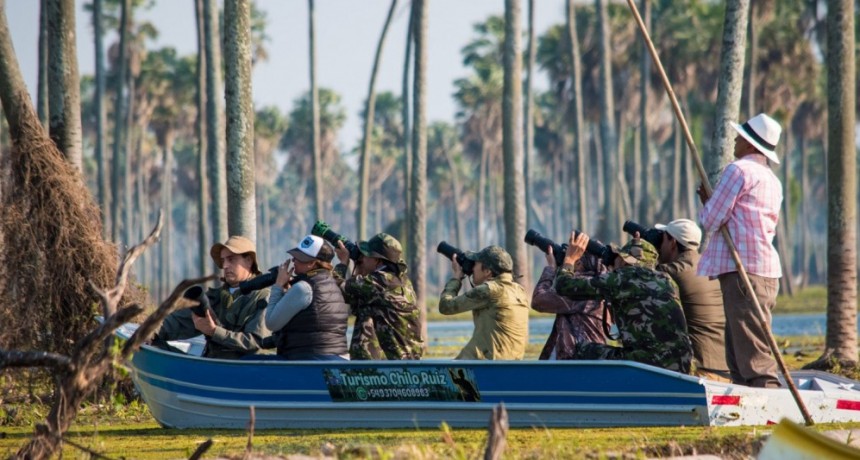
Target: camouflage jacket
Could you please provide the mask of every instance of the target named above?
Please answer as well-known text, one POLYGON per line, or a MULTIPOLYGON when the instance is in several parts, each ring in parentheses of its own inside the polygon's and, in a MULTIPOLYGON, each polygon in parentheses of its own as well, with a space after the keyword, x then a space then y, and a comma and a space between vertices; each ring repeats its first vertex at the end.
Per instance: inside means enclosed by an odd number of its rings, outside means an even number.
MULTIPOLYGON (((351 360, 386 359, 391 360, 420 359, 424 350, 424 343, 421 336, 420 314, 411 282, 404 272, 399 275, 386 270, 378 270, 366 276, 355 276, 346 280, 343 284, 344 298, 350 306, 352 314, 356 317, 349 351, 351 360)), ((339 263, 336 273, 342 277, 346 270, 346 266, 339 263)))
MULTIPOLYGON (((678 287, 672 279, 664 273, 644 267, 626 266, 590 279, 575 277, 572 267, 566 266, 560 270, 556 280, 556 289, 558 293, 573 299, 603 299, 607 301, 618 329, 622 348, 616 353, 603 354, 607 358, 632 360, 689 374, 692 357, 691 344, 679 298, 678 287)), ((594 356, 578 356, 578 358, 594 358, 594 356)), ((596 347, 602 349, 607 346, 596 347)))
MULTIPOLYGON (((228 286, 225 284, 220 287, 207 289, 206 295, 214 312, 214 319, 216 323, 215 331, 211 337, 206 337, 206 345, 203 356, 212 358, 235 359, 251 354, 272 352, 262 350, 262 341, 272 333, 265 327, 264 312, 269 294, 269 288, 261 289, 245 295, 230 293, 228 286)), ((193 324, 191 309, 184 309, 175 312, 166 318, 156 335, 160 340, 176 340, 185 339, 199 335, 193 324)))
POLYGON ((528 337, 529 298, 522 286, 515 282, 511 274, 504 273, 460 295, 461 281, 457 279, 451 279, 446 285, 440 298, 439 309, 440 313, 450 315, 471 311, 475 328, 472 337, 455 359, 519 360, 523 358, 528 337))

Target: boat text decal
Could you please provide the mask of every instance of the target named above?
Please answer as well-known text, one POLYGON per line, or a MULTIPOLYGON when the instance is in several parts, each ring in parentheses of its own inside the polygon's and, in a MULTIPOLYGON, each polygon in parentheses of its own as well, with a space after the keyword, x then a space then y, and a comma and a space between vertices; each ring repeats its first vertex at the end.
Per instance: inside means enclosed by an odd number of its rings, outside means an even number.
POLYGON ((455 401, 480 402, 480 396, 472 369, 439 367, 414 369, 395 367, 385 367, 383 368, 345 368, 323 369, 323 375, 332 400, 337 402, 388 401, 455 401))

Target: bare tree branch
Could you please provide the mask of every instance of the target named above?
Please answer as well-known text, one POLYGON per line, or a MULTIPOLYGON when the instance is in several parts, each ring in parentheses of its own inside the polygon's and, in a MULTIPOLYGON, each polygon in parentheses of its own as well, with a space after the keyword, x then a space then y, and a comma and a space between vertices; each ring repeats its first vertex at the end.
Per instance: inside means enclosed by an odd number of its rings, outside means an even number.
POLYGON ((37 351, 23 352, 14 350, 10 351, 0 350, 0 369, 23 367, 47 367, 67 371, 71 370, 72 363, 70 359, 66 356, 53 353, 37 351))

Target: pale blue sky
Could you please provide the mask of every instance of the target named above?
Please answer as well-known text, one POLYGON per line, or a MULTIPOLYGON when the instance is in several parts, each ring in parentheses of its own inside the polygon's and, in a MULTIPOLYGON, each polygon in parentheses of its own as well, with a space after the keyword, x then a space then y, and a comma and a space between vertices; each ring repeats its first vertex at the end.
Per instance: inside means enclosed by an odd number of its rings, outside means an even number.
MULTIPOLYGON (((348 118, 340 139, 342 150, 355 147, 360 138, 360 113, 366 94, 374 52, 390 2, 386 0, 316 0, 317 51, 319 84, 340 93, 348 118)), ((268 12, 269 60, 256 65, 253 78, 254 99, 257 106, 274 105, 286 113, 292 106, 292 101, 309 89, 307 0, 257 0, 259 8, 268 12)), ((454 80, 467 75, 467 70, 462 66, 460 50, 474 35, 472 25, 485 19, 492 14, 503 14, 503 0, 431 0, 429 20, 428 91, 428 113, 430 120, 453 120, 456 109, 452 96, 454 80)), ((192 0, 156 0, 152 9, 139 15, 155 25, 161 35, 148 47, 174 46, 181 55, 196 53, 194 8, 192 0)), ((7 0, 6 8, 15 47, 24 76, 32 96, 37 78, 38 0, 7 0)), ((408 0, 400 0, 387 39, 377 85, 377 91, 389 90, 400 94, 406 29, 408 0)), ((91 74, 94 68, 93 37, 90 16, 83 11, 84 0, 78 0, 77 33, 78 57, 81 74, 91 74)), ((535 23, 538 34, 564 19, 564 0, 537 0, 535 23)), ((536 80, 537 87, 546 88, 545 75, 539 74, 536 80)), ((106 47, 116 39, 112 32, 105 40, 106 47)), ((523 1, 523 28, 526 21, 526 2, 523 1)))

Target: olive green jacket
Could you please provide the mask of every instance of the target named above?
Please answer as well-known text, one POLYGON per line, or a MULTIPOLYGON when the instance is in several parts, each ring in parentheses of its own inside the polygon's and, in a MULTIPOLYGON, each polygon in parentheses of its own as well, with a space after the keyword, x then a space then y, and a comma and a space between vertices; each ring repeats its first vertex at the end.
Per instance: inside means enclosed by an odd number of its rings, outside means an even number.
POLYGON ((439 309, 440 313, 450 315, 471 311, 475 328, 470 340, 455 359, 519 360, 523 358, 528 340, 528 321, 530 304, 529 297, 521 285, 514 282, 511 274, 504 273, 460 295, 461 281, 457 279, 451 279, 446 285, 440 298, 439 309))
MULTIPOLYGON (((213 318, 216 322, 216 327, 212 337, 206 337, 206 346, 203 353, 204 357, 228 359, 237 359, 245 355, 272 352, 262 350, 262 340, 272 334, 265 326, 264 312, 269 294, 269 288, 254 291, 246 295, 230 294, 228 287, 225 283, 221 287, 208 289, 206 295, 214 312, 213 318)), ((195 329, 192 319, 191 309, 183 309, 173 313, 166 318, 156 335, 159 340, 178 340, 190 338, 201 334, 195 329)))

